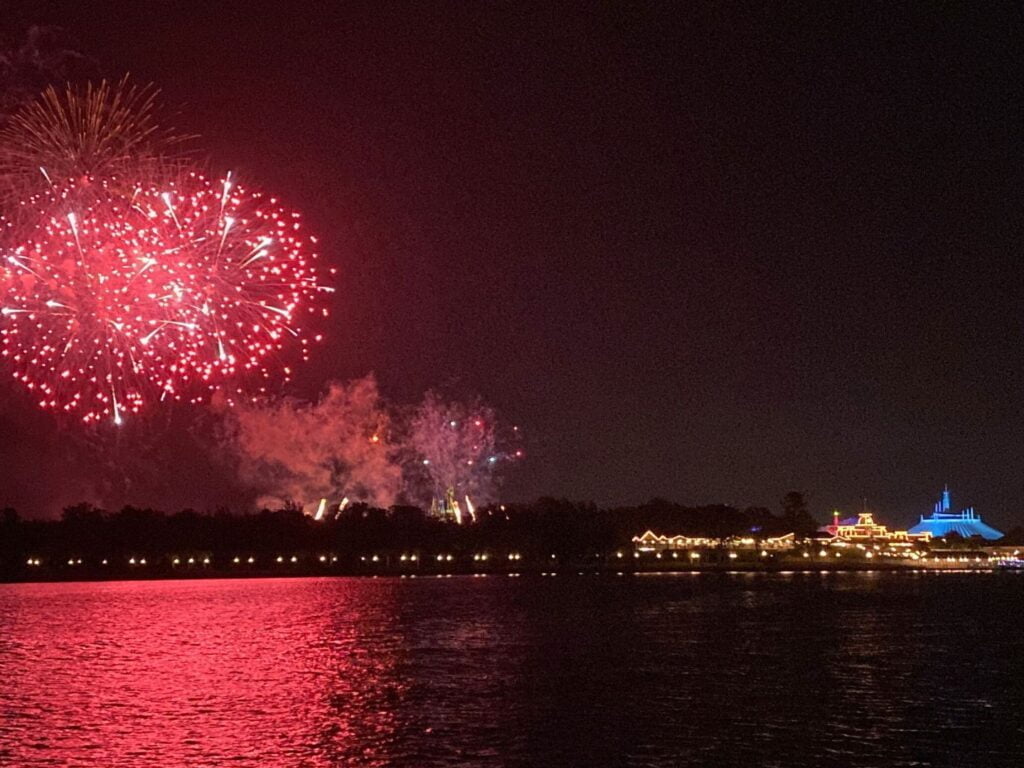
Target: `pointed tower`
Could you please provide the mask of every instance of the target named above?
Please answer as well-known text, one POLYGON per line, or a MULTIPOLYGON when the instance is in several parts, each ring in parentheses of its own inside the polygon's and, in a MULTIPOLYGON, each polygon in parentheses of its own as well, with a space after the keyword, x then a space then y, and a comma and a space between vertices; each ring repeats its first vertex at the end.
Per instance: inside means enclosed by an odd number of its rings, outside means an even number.
POLYGON ((1003 534, 999 531, 984 523, 973 507, 968 507, 957 513, 952 512, 951 495, 946 484, 939 501, 934 504, 933 514, 929 517, 922 516, 918 524, 909 529, 909 533, 914 534, 928 533, 934 538, 940 538, 953 532, 963 538, 980 537, 985 540, 992 541, 1002 538, 1003 534))

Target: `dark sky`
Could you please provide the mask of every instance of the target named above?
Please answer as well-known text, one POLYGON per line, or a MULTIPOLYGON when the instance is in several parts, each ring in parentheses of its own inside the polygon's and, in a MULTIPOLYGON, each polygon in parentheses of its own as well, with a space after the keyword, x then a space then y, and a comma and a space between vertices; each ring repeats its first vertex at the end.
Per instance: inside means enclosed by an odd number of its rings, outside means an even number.
MULTIPOLYGON (((126 71, 161 85, 181 127, 198 133, 217 165, 257 179, 304 211, 340 273, 330 341, 303 371, 293 393, 311 398, 328 381, 376 373, 386 393, 410 401, 430 386, 451 382, 482 395, 527 431, 529 458, 508 479, 505 495, 516 500, 548 494, 615 504, 662 496, 688 503, 721 502, 772 505, 790 488, 805 490, 819 518, 832 506, 855 507, 864 496, 891 522, 907 524, 927 509, 944 482, 997 526, 1024 522, 1021 245, 1022 21, 1019 9, 998 17, 989 9, 754 4, 744 11, 685 3, 258 3, 97 2, 13 4, 3 26, 60 23, 111 76, 126 71)), ((62 444, 76 441, 5 393, 0 499, 31 508, 47 499, 45 474, 76 472, 62 444)), ((143 504, 214 503, 217 469, 195 459, 143 504)))

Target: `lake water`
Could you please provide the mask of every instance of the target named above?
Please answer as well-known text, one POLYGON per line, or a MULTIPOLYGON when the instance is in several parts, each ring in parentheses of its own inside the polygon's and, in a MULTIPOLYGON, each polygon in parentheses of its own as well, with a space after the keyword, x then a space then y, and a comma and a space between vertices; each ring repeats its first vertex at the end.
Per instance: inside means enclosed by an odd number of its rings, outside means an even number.
POLYGON ((730 766, 1010 766, 1024 757, 1024 578, 1013 574, 812 573, 451 578, 250 580, 0 585, 0 766, 261 766, 730 766))

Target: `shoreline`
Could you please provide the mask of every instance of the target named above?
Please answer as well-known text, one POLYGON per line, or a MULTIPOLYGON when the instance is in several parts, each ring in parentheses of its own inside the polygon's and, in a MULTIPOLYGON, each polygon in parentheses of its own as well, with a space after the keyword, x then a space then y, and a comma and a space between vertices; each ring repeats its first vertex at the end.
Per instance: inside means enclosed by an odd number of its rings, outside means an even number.
POLYGON ((385 568, 374 569, 330 568, 235 569, 208 567, 186 569, 161 567, 110 570, 105 573, 96 568, 74 572, 6 574, 0 577, 0 584, 57 583, 94 583, 128 581, 160 581, 231 580, 290 578, 427 579, 462 577, 529 577, 544 578, 600 575, 604 576, 729 575, 761 574, 774 575, 852 573, 1012 573, 1017 569, 999 567, 992 563, 885 563, 789 563, 761 565, 711 565, 680 568, 629 568, 571 564, 565 567, 544 570, 534 567, 471 569, 462 568, 440 569, 407 569, 385 568))

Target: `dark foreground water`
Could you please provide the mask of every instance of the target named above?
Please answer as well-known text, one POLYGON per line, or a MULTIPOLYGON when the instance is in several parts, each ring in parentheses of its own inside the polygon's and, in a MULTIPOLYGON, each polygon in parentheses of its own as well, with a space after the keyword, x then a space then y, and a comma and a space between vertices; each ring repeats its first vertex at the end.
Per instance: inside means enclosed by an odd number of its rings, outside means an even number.
POLYGON ((335 579, 26 585, 0 585, 0 765, 9 766, 416 766, 1011 766, 1024 757, 1024 578, 1009 574, 814 574, 778 575, 573 576, 373 580, 335 579))

